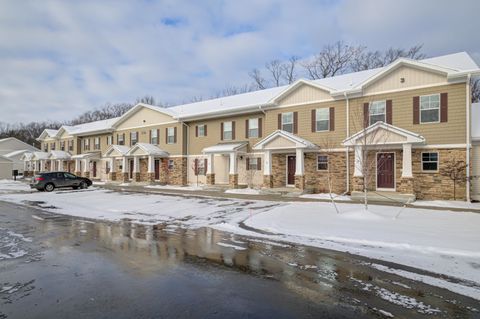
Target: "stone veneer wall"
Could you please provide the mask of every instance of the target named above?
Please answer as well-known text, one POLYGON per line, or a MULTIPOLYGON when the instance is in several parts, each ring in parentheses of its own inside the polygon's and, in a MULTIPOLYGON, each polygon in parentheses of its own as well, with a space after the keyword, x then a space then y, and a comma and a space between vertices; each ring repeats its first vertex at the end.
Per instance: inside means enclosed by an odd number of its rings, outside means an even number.
POLYGON ((286 158, 287 154, 285 153, 281 153, 283 154, 272 154, 272 184, 274 188, 283 187, 287 186, 286 185, 286 158))
POLYGON ((317 155, 328 155, 329 160, 330 176, 332 183, 332 190, 334 193, 341 194, 346 191, 346 156, 345 152, 333 152, 329 154, 321 153, 306 153, 305 160, 305 189, 310 190, 316 193, 325 193, 329 191, 328 182, 328 171, 317 171, 317 155))
POLYGON ((168 184, 179 185, 186 185, 187 183, 187 172, 188 168, 187 159, 186 157, 178 157, 174 158, 168 158, 174 160, 174 165, 173 169, 168 169, 168 159, 164 159, 165 163, 165 168, 167 169, 168 175, 167 182, 168 184))

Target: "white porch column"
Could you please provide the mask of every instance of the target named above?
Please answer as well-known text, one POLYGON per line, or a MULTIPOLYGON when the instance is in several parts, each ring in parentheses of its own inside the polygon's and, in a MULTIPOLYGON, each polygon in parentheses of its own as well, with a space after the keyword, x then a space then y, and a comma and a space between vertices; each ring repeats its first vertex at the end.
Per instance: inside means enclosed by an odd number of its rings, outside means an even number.
POLYGON ((229 174, 233 175, 238 173, 237 165, 237 161, 236 154, 237 153, 233 152, 229 154, 230 158, 230 167, 229 174))
POLYGON ((214 154, 212 153, 210 154, 208 154, 207 165, 207 169, 206 174, 214 174, 214 154))
POLYGON ((114 173, 115 171, 115 157, 114 159, 113 157, 109 159, 110 171, 110 172, 114 173))
POLYGON ((272 155, 270 150, 264 152, 264 175, 271 175, 272 167, 272 155))
POLYGON ((139 158, 138 156, 134 156, 133 158, 134 162, 134 166, 133 171, 134 173, 138 173, 140 172, 139 168, 140 170, 139 163, 139 158))
POLYGON ((402 178, 409 178, 413 177, 412 172, 412 144, 411 144, 405 143, 407 144, 403 144, 403 149, 402 170, 402 178))
POLYGON ((88 159, 84 159, 83 162, 83 172, 89 172, 89 163, 88 159))
POLYGON ((298 176, 303 176, 304 174, 304 150, 302 149, 297 148, 296 151, 296 168, 295 175, 298 176))
POLYGON ((75 159, 75 172, 80 172, 80 161, 79 159, 75 159))
POLYGON ((28 171, 28 163, 25 159, 24 161, 24 166, 23 164, 24 168, 23 167, 24 171, 24 172, 28 171))
POLYGON ((122 159, 122 173, 128 173, 128 161, 127 157, 124 156, 122 159))
POLYGON ((37 171, 42 172, 45 170, 45 164, 44 160, 40 160, 39 163, 39 170, 37 171))
POLYGON ((63 160, 58 160, 58 170, 61 171, 63 170, 63 160))
POLYGON ((147 173, 154 173, 155 170, 154 165, 154 156, 148 156, 148 168, 147 173))
POLYGON ((354 177, 363 177, 363 164, 362 151, 362 147, 361 145, 357 145, 354 147, 355 157, 355 162, 354 177))

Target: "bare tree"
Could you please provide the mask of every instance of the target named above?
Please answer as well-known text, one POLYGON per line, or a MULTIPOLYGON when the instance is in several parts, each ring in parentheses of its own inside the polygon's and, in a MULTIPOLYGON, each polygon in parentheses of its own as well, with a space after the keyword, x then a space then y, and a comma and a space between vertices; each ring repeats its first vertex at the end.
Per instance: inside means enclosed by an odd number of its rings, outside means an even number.
POLYGON ((247 183, 247 187, 250 189, 252 189, 254 188, 254 184, 255 176, 257 175, 258 171, 258 167, 255 169, 249 169, 251 168, 249 164, 250 164, 251 161, 257 161, 257 158, 251 157, 247 157, 246 160, 246 165, 244 173, 245 175, 245 179, 247 183))
POLYGON ((294 82, 297 78, 296 70, 298 62, 300 58, 297 56, 291 56, 288 61, 283 63, 281 67, 282 67, 283 73, 283 77, 287 84, 290 84, 294 82))
POLYGON ((443 163, 442 167, 440 170, 440 174, 448 178, 453 181, 454 200, 456 200, 456 187, 458 182, 462 181, 466 181, 466 170, 467 166, 464 161, 456 161, 455 159, 451 159, 443 163))
POLYGON ((250 73, 249 71, 249 76, 251 77, 254 82, 254 86, 255 85, 257 89, 264 89, 268 86, 267 85, 265 78, 262 75, 260 70, 256 68, 254 68, 250 73))
POLYGON ((328 138, 325 138, 321 146, 321 152, 327 156, 327 168, 326 172, 327 176, 327 183, 329 192, 329 196, 332 203, 338 215, 340 213, 335 201, 335 199, 333 191, 333 171, 331 165, 331 159, 333 155, 333 149, 335 148, 335 144, 328 138))
POLYGON ((205 175, 206 169, 205 165, 204 164, 204 159, 200 157, 195 157, 192 163, 191 168, 192 169, 194 174, 196 177, 196 185, 198 188, 199 184, 199 176, 201 175, 205 175))
POLYGON ((474 103, 480 102, 480 78, 475 78, 477 79, 471 79, 471 83, 470 81, 471 86, 470 91, 471 89, 471 102, 474 103))
POLYGON ((357 54, 353 56, 350 65, 351 70, 355 72, 360 71, 381 67, 385 66, 393 62, 399 58, 409 58, 414 60, 418 60, 426 58, 426 54, 422 53, 423 44, 415 45, 408 49, 396 48, 389 48, 384 51, 367 51, 365 47, 361 47, 357 53, 357 54))
POLYGON ((265 68, 269 71, 272 78, 273 87, 274 86, 278 87, 282 84, 280 82, 283 76, 283 65, 280 60, 276 59, 266 63, 265 68))
POLYGON ((153 96, 149 95, 145 95, 145 96, 136 99, 136 103, 134 104, 142 103, 152 105, 156 105, 155 98, 153 96))

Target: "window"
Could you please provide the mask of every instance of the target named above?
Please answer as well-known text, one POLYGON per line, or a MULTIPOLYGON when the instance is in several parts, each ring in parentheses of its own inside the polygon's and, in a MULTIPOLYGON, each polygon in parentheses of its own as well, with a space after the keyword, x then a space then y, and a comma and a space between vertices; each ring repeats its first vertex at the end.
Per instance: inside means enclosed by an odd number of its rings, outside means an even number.
POLYGON ((174 161, 171 159, 169 159, 168 162, 168 169, 171 170, 174 168, 174 161))
POLYGON ((369 110, 369 125, 375 124, 375 123, 380 121, 382 122, 386 122, 386 101, 375 101, 370 103, 369 110))
POLYGON ((201 159, 195 159, 196 175, 206 175, 206 171, 205 162, 207 160, 201 159))
POLYGON ((44 143, 44 148, 43 148, 45 152, 48 152, 48 144, 46 143, 44 143))
POLYGON ((329 130, 330 110, 329 108, 322 108, 316 110, 316 130, 317 132, 322 131, 327 131, 329 130))
POLYGON ((90 140, 88 139, 84 139, 84 150, 89 150, 90 148, 90 140))
POLYGON ((55 143, 51 143, 51 150, 55 150, 55 146, 56 147, 55 143))
POLYGON ((123 134, 119 134, 118 136, 117 134, 117 141, 118 145, 124 145, 125 141, 124 143, 124 136, 123 134))
POLYGON ((422 171, 430 172, 434 172, 438 171, 438 166, 439 162, 438 157, 438 153, 436 152, 432 152, 430 153, 422 153, 422 171))
POLYGON ((63 173, 65 178, 68 179, 76 179, 76 176, 70 173, 63 173))
POLYGON ((206 125, 198 125, 198 137, 205 137, 206 135, 206 125))
POLYGON ((69 151, 73 151, 74 146, 74 142, 75 141, 72 140, 68 141, 68 145, 69 151))
POLYGON ((112 145, 113 143, 113 136, 107 136, 107 145, 112 145))
POLYGON ((420 123, 436 123, 440 121, 440 94, 433 94, 435 95, 420 96, 420 123))
POLYGON ((232 123, 231 121, 229 122, 224 122, 223 125, 223 140, 232 140, 233 134, 232 127, 232 123))
POLYGON ((60 143, 60 147, 62 151, 65 151, 65 141, 61 141, 60 143))
POLYGON ((94 148, 95 150, 99 150, 100 148, 100 139, 99 137, 95 137, 94 140, 94 148))
POLYGON ((319 155, 317 158, 317 170, 328 170, 328 156, 324 155, 319 155))
POLYGON ((138 132, 131 132, 130 135, 130 144, 131 146, 135 145, 138 141, 138 132))
POLYGON ((168 129, 167 127, 167 144, 174 144, 175 142, 175 131, 173 127, 169 127, 168 129))
POLYGON ((150 135, 151 137, 150 143, 153 144, 159 144, 158 131, 157 129, 151 129, 150 135))
POLYGON ((260 159, 258 158, 248 158, 247 165, 247 170, 258 170, 260 169, 259 164, 260 159))
POLYGON ((294 127, 293 120, 293 112, 290 112, 286 113, 282 113, 281 120, 282 124, 281 126, 282 130, 292 133, 293 133, 293 125, 294 127))
POLYGON ((255 138, 259 137, 259 119, 257 118, 253 118, 255 119, 249 119, 248 122, 248 137, 251 138, 255 138))
POLYGON ((110 173, 110 163, 111 162, 107 161, 105 163, 105 173, 108 174, 110 173))

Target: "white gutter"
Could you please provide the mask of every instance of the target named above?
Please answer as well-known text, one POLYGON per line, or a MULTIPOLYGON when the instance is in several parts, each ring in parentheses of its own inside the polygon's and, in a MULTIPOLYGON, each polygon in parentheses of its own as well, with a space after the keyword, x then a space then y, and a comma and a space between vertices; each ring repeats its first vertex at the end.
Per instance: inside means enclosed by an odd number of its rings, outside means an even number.
MULTIPOLYGON (((346 100, 346 117, 347 115, 346 127, 347 139, 349 138, 350 134, 350 112, 349 101, 348 96, 346 92, 344 92, 344 96, 346 100)), ((349 153, 349 148, 347 145, 346 152, 346 192, 348 193, 350 190, 350 180, 349 176, 350 174, 349 153)))
POLYGON ((466 173, 466 196, 467 202, 470 202, 470 159, 471 137, 471 120, 470 116, 471 110, 471 97, 470 90, 471 90, 470 86, 471 74, 467 74, 466 93, 466 164, 467 168, 466 173))

